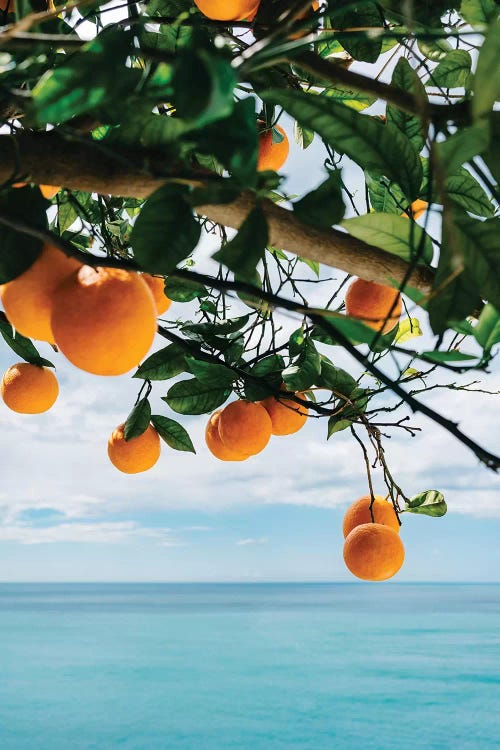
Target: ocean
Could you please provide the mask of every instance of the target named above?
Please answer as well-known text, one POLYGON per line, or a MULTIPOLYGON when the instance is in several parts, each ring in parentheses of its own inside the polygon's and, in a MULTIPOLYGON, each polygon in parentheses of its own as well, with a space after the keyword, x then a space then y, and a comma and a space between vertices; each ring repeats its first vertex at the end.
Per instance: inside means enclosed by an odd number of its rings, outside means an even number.
POLYGON ((483 750, 500 747, 500 585, 355 584, 43 584, 0 584, 0 750, 361 750, 483 750))

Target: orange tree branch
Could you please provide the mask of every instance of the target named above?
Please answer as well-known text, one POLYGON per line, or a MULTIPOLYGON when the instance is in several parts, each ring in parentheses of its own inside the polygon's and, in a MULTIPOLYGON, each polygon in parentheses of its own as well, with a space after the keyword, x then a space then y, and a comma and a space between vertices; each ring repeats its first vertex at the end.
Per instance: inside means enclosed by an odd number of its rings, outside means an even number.
MULTIPOLYGON (((61 185, 71 189, 125 197, 146 198, 169 180, 188 182, 199 187, 202 178, 176 173, 175 166, 164 166, 160 174, 153 154, 141 152, 115 154, 104 150, 90 140, 78 136, 72 138, 53 131, 46 133, 21 132, 14 136, 0 134, 0 183, 21 179, 39 184, 61 185)), ((411 287, 426 295, 430 292, 434 275, 433 269, 419 265, 409 273, 409 263, 336 229, 320 230, 300 223, 291 211, 264 200, 262 205, 268 224, 270 244, 287 251, 377 283, 390 284, 405 282, 411 287)), ((222 225, 238 229, 257 200, 252 192, 244 191, 230 204, 197 206, 197 212, 222 225)))

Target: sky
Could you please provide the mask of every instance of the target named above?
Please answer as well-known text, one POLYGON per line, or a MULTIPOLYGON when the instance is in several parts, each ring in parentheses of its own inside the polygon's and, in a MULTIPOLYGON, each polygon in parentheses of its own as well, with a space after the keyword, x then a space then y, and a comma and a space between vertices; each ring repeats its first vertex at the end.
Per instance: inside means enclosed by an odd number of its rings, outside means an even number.
MULTIPOLYGON (((3 468, 0 489, 0 581, 355 581, 342 563, 342 517, 348 505, 368 491, 362 454, 347 430, 326 441, 326 422, 311 419, 299 433, 285 438, 273 437, 265 451, 243 463, 221 463, 208 452, 203 437, 207 417, 180 417, 161 401, 172 381, 155 384, 152 397, 153 412, 179 419, 190 432, 197 454, 177 453, 163 443, 161 459, 151 471, 136 475, 120 474, 107 458, 107 438, 116 425, 124 421, 134 402, 141 382, 128 376, 101 378, 79 371, 42 343, 39 351, 56 363, 61 392, 55 406, 44 415, 26 416, 13 413, 0 401, 0 448, 3 468)), ((498 477, 480 465, 473 455, 439 427, 417 414, 410 421, 423 429, 415 438, 397 430, 385 444, 387 460, 396 479, 410 496, 428 488, 442 491, 448 504, 448 515, 440 519, 404 514, 401 533, 407 557, 396 581, 500 581, 500 498, 498 477)), ((420 398, 461 425, 461 429, 498 454, 498 396, 438 389, 420 398)), ((303 193, 322 182, 323 147, 317 141, 304 153, 294 144, 290 122, 282 120, 291 142, 291 154, 286 166, 288 193, 303 193)), ((168 313, 169 319, 189 319, 190 307, 174 302, 168 313)), ((17 361, 16 355, 0 342, 0 371, 17 361)), ((499 390, 498 366, 481 378, 485 389, 499 390)), ((337 364, 357 373, 350 358, 330 348, 327 352, 337 364)), ((425 314, 419 313, 425 339, 408 342, 421 349, 432 341, 425 314)), ((217 248, 214 238, 204 238, 197 256, 201 262, 217 248)), ((374 471, 374 491, 385 495, 380 472, 374 471)), ((290 331, 298 326, 297 321, 284 316, 280 322, 290 331)), ((349 184, 361 184, 350 167, 344 177, 349 184)), ((437 217, 433 217, 430 231, 439 232, 437 217)), ((470 382, 474 377, 453 378, 458 382, 470 382)))

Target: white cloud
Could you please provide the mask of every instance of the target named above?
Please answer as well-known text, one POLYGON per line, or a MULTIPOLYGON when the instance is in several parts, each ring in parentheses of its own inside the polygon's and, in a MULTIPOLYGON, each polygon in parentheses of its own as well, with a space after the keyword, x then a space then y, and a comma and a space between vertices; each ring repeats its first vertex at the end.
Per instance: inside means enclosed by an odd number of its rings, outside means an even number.
POLYGON ((62 543, 122 544, 138 539, 147 539, 165 546, 179 546, 179 542, 171 533, 171 529, 143 527, 132 521, 125 521, 121 522, 77 523, 63 523, 41 528, 22 524, 0 526, 0 541, 16 542, 27 545, 62 543))
POLYGON ((238 546, 262 545, 269 543, 268 537, 262 537, 260 538, 251 538, 241 539, 236 542, 237 547, 238 546))

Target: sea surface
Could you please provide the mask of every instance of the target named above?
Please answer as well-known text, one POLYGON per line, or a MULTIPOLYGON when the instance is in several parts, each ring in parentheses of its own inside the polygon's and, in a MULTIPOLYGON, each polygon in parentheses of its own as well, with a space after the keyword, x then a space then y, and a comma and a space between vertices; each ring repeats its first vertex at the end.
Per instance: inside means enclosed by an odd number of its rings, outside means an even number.
POLYGON ((266 584, 36 585, 0 584, 0 750, 304 750, 483 750, 500 747, 500 585, 354 584, 266 584))

